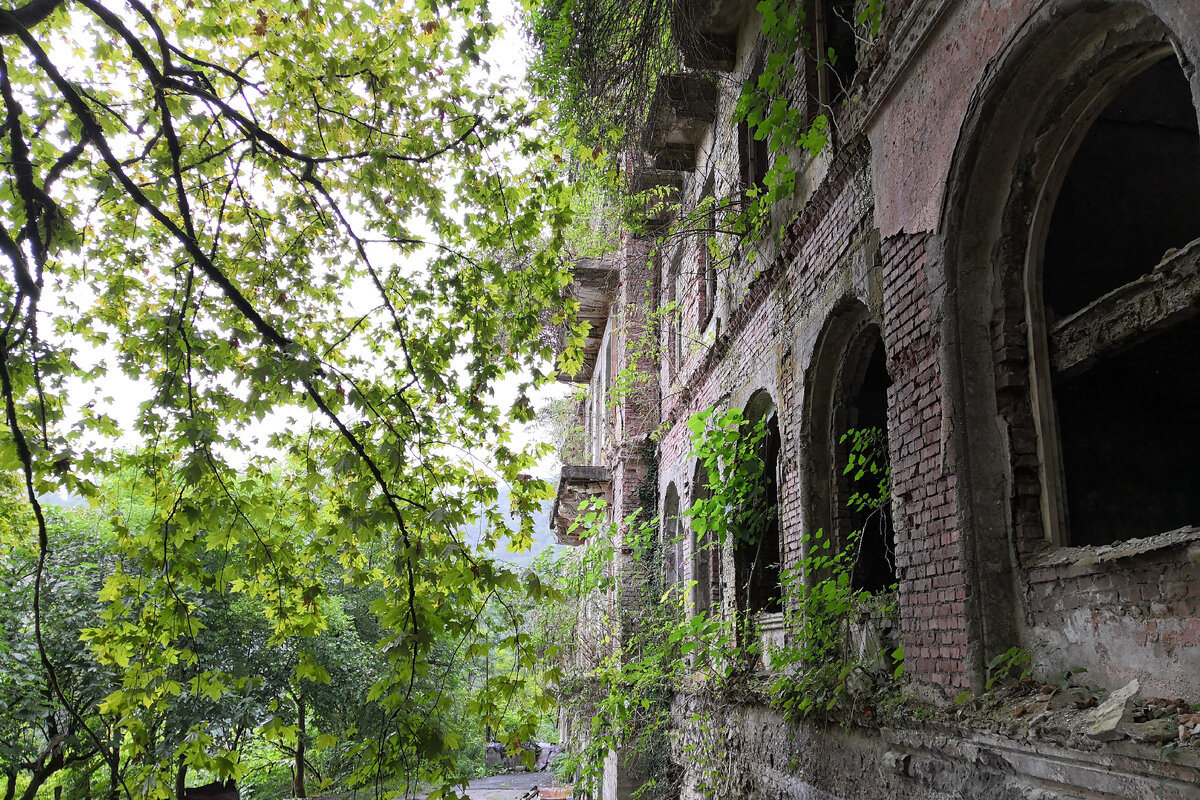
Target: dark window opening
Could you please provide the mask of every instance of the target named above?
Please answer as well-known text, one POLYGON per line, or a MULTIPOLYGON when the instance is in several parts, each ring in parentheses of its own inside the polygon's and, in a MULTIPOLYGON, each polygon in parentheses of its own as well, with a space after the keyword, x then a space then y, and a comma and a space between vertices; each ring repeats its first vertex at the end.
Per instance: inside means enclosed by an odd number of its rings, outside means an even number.
POLYGON ((662 575, 665 586, 669 588, 682 580, 681 567, 681 556, 682 542, 680 537, 679 496, 673 482, 668 487, 663 503, 662 522, 662 575))
MULTIPOLYGON (((738 171, 742 184, 742 191, 758 190, 767 185, 767 168, 770 157, 770 147, 766 139, 756 138, 754 129, 743 119, 738 124, 738 171)), ((755 92, 764 67, 763 55, 759 53, 750 72, 750 77, 746 79, 746 86, 751 92, 755 92)))
POLYGON ((716 199, 713 195, 715 181, 710 175, 696 210, 703 213, 703 218, 700 224, 700 233, 696 255, 696 281, 700 290, 700 315, 697 319, 697 333, 702 336, 716 312, 716 260, 713 256, 713 251, 716 241, 716 199))
POLYGON ((753 498, 753 507, 747 517, 748 529, 738 536, 735 549, 740 605, 747 614, 782 611, 782 591, 781 587, 778 485, 778 465, 780 449, 780 438, 777 416, 772 412, 766 421, 765 435, 757 446, 757 455, 762 465, 761 479, 753 498))
POLYGON ((711 320, 716 308, 717 280, 717 267, 712 253, 716 232, 716 212, 715 203, 710 196, 703 201, 707 204, 708 209, 705 215, 698 251, 698 277, 700 292, 698 332, 702 334, 711 320))
MULTIPOLYGON (((693 532, 692 579, 694 581, 693 594, 694 607, 697 613, 705 613, 714 618, 720 617, 721 599, 721 556, 719 544, 714 533, 710 529, 699 533, 693 532)), ((711 495, 706 472, 703 463, 698 463, 694 474, 692 496, 693 505, 709 499, 711 495)))
MULTIPOLYGON (((754 129, 743 119, 738 126, 739 166, 740 181, 743 191, 764 188, 768 170, 769 154, 769 142, 764 138, 757 138, 754 129)), ((752 92, 756 88, 764 67, 764 59, 760 53, 746 83, 752 92)))
POLYGON ((1200 139, 1189 84, 1176 59, 1170 56, 1140 73, 1111 101, 1087 133, 1068 170, 1053 211, 1045 248, 1043 287, 1047 323, 1074 313, 1099 297, 1151 271, 1170 248, 1179 248, 1200 236, 1200 139))
POLYGON ((1071 544, 1100 545, 1164 532, 1200 522, 1200 381, 1200 318, 1195 317, 1100 363, 1083 374, 1054 385, 1058 413, 1071 544))
POLYGON ((892 384, 886 369, 886 357, 881 338, 876 334, 865 353, 870 353, 857 388, 851 384, 846 419, 848 431, 877 431, 870 439, 867 453, 880 471, 876 473, 867 472, 857 479, 855 474, 844 474, 851 442, 849 437, 838 444, 840 456, 837 460, 840 497, 846 508, 838 510, 840 541, 844 543, 854 534, 858 533, 858 543, 851 583, 854 588, 874 592, 885 590, 896 582, 895 557, 895 537, 890 500, 880 483, 888 468, 887 415, 887 389, 892 384), (855 496, 873 498, 869 503, 853 502, 855 496))
POLYGON ((1068 169, 1052 215, 1044 252, 1042 285, 1049 356, 1053 358, 1072 330, 1105 329, 1104 341, 1049 375, 1059 447, 1058 463, 1049 465, 1048 488, 1065 512, 1064 544, 1100 545, 1164 532, 1200 522, 1199 468, 1194 457, 1200 442, 1200 324, 1193 312, 1135 321, 1131 324, 1105 322, 1104 311, 1121 298, 1136 300, 1142 310, 1160 305, 1145 279, 1168 253, 1200 237, 1200 138, 1189 85, 1176 59, 1168 56, 1141 72, 1120 90, 1088 131, 1068 169), (1122 293, 1094 306, 1092 302, 1119 289, 1122 293))
POLYGON ((769 160, 769 144, 765 138, 759 139, 744 120, 738 125, 739 147, 740 179, 743 190, 760 190, 765 186, 769 160))
POLYGON ((682 349, 681 312, 679 308, 678 269, 673 265, 668 271, 666 279, 668 311, 668 315, 666 327, 666 356, 668 380, 674 380, 682 365, 682 349))
POLYGON ((818 55, 827 62, 826 69, 828 77, 828 103, 835 103, 847 97, 858 68, 857 48, 855 0, 825 0, 823 51, 818 55))

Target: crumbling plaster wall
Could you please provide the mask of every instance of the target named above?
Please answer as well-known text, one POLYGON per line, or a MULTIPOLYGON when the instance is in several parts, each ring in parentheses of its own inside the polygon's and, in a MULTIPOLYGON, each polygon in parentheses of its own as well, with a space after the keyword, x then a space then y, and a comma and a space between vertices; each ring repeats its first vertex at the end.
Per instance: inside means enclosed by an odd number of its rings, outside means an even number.
MULTIPOLYGON (((881 235, 885 238, 901 233, 939 232, 941 226, 943 203, 953 160, 960 143, 960 135, 988 71, 1006 51, 1012 52, 1014 42, 1037 35, 1031 28, 1052 24, 1053 20, 1082 9, 1101 9, 1114 3, 1061 0, 983 0, 974 3, 955 0, 914 0, 904 16, 908 25, 897 26, 898 38, 887 43, 896 53, 881 70, 872 93, 887 93, 865 131, 871 140, 876 181, 876 217, 881 235)), ((1200 3, 1195 0, 1135 0, 1127 4, 1148 7, 1170 30, 1181 51, 1193 65, 1200 54, 1200 3)), ((1200 87, 1193 92, 1200 99, 1200 87)))
POLYGON ((1095 562, 1088 548, 1059 548, 1048 521, 1045 446, 1036 425, 1036 353, 1039 322, 1027 298, 1053 200, 1053 177, 1063 169, 1093 96, 1156 41, 1171 40, 1197 95, 1193 62, 1200 22, 1200 5, 1193 3, 1013 3, 1002 10, 965 3, 946 17, 871 131, 872 141, 888 142, 887 125, 932 135, 923 141, 919 163, 903 158, 875 169, 909 175, 901 192, 877 174, 877 211, 890 228, 926 231, 926 272, 946 288, 930 302, 946 381, 943 394, 944 466, 958 486, 963 565, 968 591, 966 615, 972 684, 978 684, 986 660, 1014 642, 1031 649, 1042 672, 1085 667, 1092 683, 1113 688, 1136 676, 1148 694, 1200 695, 1197 601, 1187 590, 1200 574, 1186 542, 1163 542, 1163 548, 1095 562), (920 111, 919 97, 904 89, 954 69, 979 77, 962 83, 972 94, 961 118, 955 97, 935 115, 920 111), (941 211, 930 220, 927 205, 936 202, 941 211), (922 196, 910 187, 927 180, 922 196))
MULTIPOLYGON (((1011 398, 1030 394, 1029 331, 1022 280, 1005 282, 1004 265, 1022 275, 1044 172, 1023 163, 1046 130, 1030 123, 1036 112, 1072 111, 1071 98, 1086 86, 1078 67, 1161 27, 1178 53, 1199 106, 1200 0, 1152 0, 1123 4, 1070 0, 912 0, 892 7, 858 105, 844 111, 838 143, 797 177, 799 212, 740 292, 722 291, 717 328, 698 334, 674 380, 662 379, 659 488, 675 483, 684 508, 695 492, 685 419, 703 408, 742 408, 754 390, 766 388, 779 410, 781 533, 785 566, 797 563, 802 534, 814 527, 821 477, 813 473, 810 411, 823 355, 822 338, 847 304, 857 304, 882 332, 891 380, 888 408, 905 674, 911 688, 941 703, 965 689, 981 691, 988 659, 1014 645, 1030 648, 1041 671, 1086 666, 1088 683, 1113 689, 1136 677, 1146 693, 1200 699, 1200 547, 1192 536, 1116 553, 1051 544, 1029 476, 1038 474, 1039 443, 1011 398)), ((1067 780, 1098 780, 1095 790, 1119 796, 1151 796, 1156 762, 1074 744, 1058 749, 954 730, 924 739, 789 727, 759 705, 716 703, 727 797, 1073 797, 1067 780), (918 773, 898 772, 884 755, 903 743, 918 773)), ((694 202, 708 176, 737 170, 736 140, 716 125, 684 195, 694 202)), ((686 764, 703 737, 689 704, 709 701, 681 696, 679 758, 686 764)), ((1164 796, 1195 796, 1165 780, 1164 796)), ((693 794, 703 777, 698 767, 686 773, 693 794)), ((725 586, 725 608, 732 608, 733 586, 725 586)), ((734 574, 726 552, 726 582, 734 574)))
POLYGON ((681 721, 671 745, 675 760, 689 765, 680 800, 705 800, 709 798, 755 798, 761 800, 946 800, 966 798, 993 800, 1074 800, 1123 797, 1162 800, 1193 800, 1200 795, 1196 758, 1181 764, 1159 758, 1154 745, 1128 742, 1105 746, 1071 739, 1017 738, 971 726, 944 723, 922 729, 872 731, 810 723, 792 724, 762 706, 746 704, 731 706, 710 694, 698 690, 677 695, 673 716, 681 721))

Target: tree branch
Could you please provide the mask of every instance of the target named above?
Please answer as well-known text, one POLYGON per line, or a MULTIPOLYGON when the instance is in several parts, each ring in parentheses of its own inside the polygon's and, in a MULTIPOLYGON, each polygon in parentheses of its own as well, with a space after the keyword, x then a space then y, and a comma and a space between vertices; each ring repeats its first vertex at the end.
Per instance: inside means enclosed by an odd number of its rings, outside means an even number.
POLYGON ((49 16, 58 6, 62 4, 63 0, 31 0, 24 5, 16 9, 4 10, 0 20, 0 36, 12 36, 35 26, 49 16))

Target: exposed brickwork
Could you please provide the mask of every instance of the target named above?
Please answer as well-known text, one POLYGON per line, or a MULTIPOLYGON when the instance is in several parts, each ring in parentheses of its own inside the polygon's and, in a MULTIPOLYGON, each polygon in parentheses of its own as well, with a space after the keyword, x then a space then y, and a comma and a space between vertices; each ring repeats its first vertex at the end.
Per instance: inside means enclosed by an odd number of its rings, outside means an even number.
MULTIPOLYGON (((1064 613, 1086 608, 1096 615, 1110 615, 1138 620, 1130 629, 1135 638, 1155 637, 1158 621, 1171 616, 1184 620, 1187 633, 1178 644, 1185 647, 1196 647, 1200 641, 1200 565, 1180 557, 1179 548, 1169 548, 1160 552, 1135 556, 1107 563, 1036 567, 1030 569, 1027 588, 1030 613, 1052 627, 1064 623, 1064 613)), ((1164 641, 1164 649, 1170 652, 1176 644, 1164 641)))
MULTIPOLYGON (((821 524, 844 529, 847 483, 834 472, 846 454, 836 446, 848 403, 845 371, 866 331, 881 336, 890 380, 886 406, 906 687, 944 704, 963 690, 981 691, 988 659, 1012 647, 1027 648, 1044 674, 1087 664, 1091 684, 1112 689, 1132 679, 1195 702, 1200 685, 1200 532, 1185 531, 1119 552, 1061 546, 1044 511, 1054 490, 1044 465, 1046 413, 1034 391, 1042 362, 1037 297, 1035 216, 1050 181, 1040 148, 1048 123, 1030 132, 1001 170, 971 146, 988 139, 990 95, 1010 90, 992 71, 1025 69, 1012 43, 1027 35, 1046 60, 1076 45, 1108 69, 1162 30, 1154 27, 1091 34, 1084 29, 1101 23, 1066 0, 989 3, 946 0, 888 2, 879 41, 860 54, 860 94, 836 113, 833 150, 799 165, 797 203, 753 260, 744 242, 726 242, 714 312, 700 235, 672 238, 652 260, 644 242, 628 241, 616 314, 621 315, 620 363, 635 364, 638 338, 657 342, 661 357, 636 363, 658 379, 653 402, 632 394, 622 408, 626 446, 614 453, 613 492, 622 515, 636 506, 636 486, 649 475, 639 443, 654 432, 659 498, 673 485, 682 511, 700 492, 686 420, 701 409, 744 409, 756 391, 769 393, 778 415, 781 444, 778 485, 781 556, 785 568, 800 563, 805 535, 821 524), (679 323, 652 312, 674 299, 679 323), (1062 39, 1035 40, 1067 17, 1062 39), (994 183, 995 203, 967 190, 994 183), (904 138, 922 130, 927 148, 904 138), (980 100, 962 81, 981 81, 980 100), (954 103, 944 109, 930 98, 946 96, 954 103), (970 200, 974 216, 958 213, 970 200)), ((729 111, 741 75, 735 71, 722 91, 718 121, 697 146, 698 168, 682 181, 685 208, 714 186, 718 198, 736 190, 739 151, 729 111)), ((755 763, 727 769, 733 793, 807 796, 770 760, 778 748, 747 726, 775 724, 749 703, 737 708, 727 737, 755 763)), ((1185 47, 1186 31, 1200 29, 1200 6, 1146 0, 1161 12, 1177 46, 1200 51, 1200 33, 1185 47)), ((732 545, 704 570, 726 614, 734 608, 732 545)), ((813 114, 814 61, 799 53, 790 103, 813 114)), ((1057 87, 1063 108, 1079 99, 1088 70, 1057 87)), ((696 580, 696 542, 683 542, 681 580, 696 580)), ((958 732, 941 743, 969 762, 969 733, 958 732)), ((1128 27, 1135 29, 1137 8, 1125 3, 1128 27)), ((1022 105, 1006 119, 1024 125, 1022 105)), ((1028 79, 1031 93, 1051 76, 1028 79)), ((756 44, 743 32, 742 51, 756 44)), ((698 770, 686 776, 697 789, 698 770)))
POLYGON ((890 358, 889 425, 897 546, 897 567, 900 584, 901 620, 907 669, 912 669, 916 680, 955 690, 966 687, 966 633, 965 608, 969 585, 960 554, 961 533, 957 511, 956 476, 945 471, 941 368, 939 346, 940 335, 928 298, 943 288, 930 283, 924 235, 891 237, 883 242, 885 346, 890 358))

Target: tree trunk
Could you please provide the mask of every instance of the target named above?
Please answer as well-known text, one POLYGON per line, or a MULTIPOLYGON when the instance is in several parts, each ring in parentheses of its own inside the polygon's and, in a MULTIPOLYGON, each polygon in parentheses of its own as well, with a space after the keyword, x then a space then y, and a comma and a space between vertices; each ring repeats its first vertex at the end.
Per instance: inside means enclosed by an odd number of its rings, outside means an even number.
POLYGON ((64 758, 60 749, 54 753, 51 757, 32 771, 30 781, 21 796, 21 800, 35 800, 38 791, 48 778, 55 774, 62 766, 64 758))
POLYGON ((44 750, 33 764, 29 783, 22 792, 21 800, 35 800, 38 791, 45 781, 61 769, 65 763, 64 740, 69 736, 71 731, 60 733, 55 717, 51 712, 46 718, 45 734, 47 739, 47 743, 44 750))
POLYGON ((188 767, 184 757, 180 756, 176 772, 175 781, 175 790, 176 800, 185 800, 186 788, 186 778, 188 767))
POLYGON ((306 711, 305 704, 298 692, 296 696, 297 716, 297 741, 295 751, 295 759, 293 773, 293 798, 305 798, 305 758, 306 722, 305 715, 306 711))
POLYGON ((109 768, 109 781, 108 800, 120 800, 120 762, 117 753, 120 751, 115 751, 106 758, 109 768))
POLYGON ((5 790, 3 800, 13 800, 15 793, 17 774, 15 770, 5 771, 5 790))

